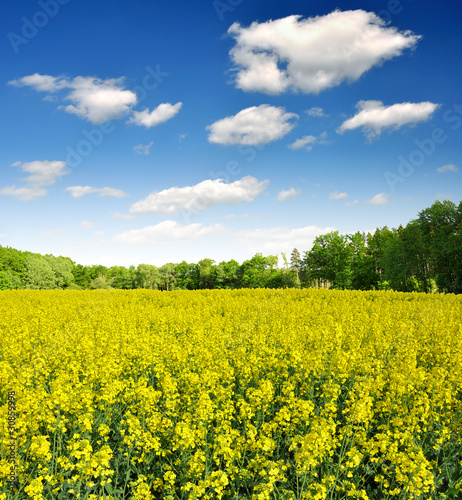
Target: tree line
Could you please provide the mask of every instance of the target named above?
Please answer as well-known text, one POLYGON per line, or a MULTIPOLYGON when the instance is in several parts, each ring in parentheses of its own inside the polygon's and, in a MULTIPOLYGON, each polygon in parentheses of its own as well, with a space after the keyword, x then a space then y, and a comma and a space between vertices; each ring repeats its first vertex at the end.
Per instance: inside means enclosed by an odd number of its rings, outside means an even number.
POLYGON ((377 228, 373 234, 361 232, 343 235, 335 231, 317 237, 311 249, 301 254, 295 247, 289 258, 281 252, 283 263, 280 267, 278 255, 264 256, 260 253, 240 264, 234 259, 218 263, 207 257, 196 263, 168 263, 160 267, 147 264, 129 267, 96 265, 88 266, 77 264, 67 257, 39 254, 0 246, 0 289, 126 289, 185 290, 251 288, 321 287, 338 289, 415 291, 426 292, 462 293, 462 200, 458 206, 448 200, 436 203, 419 213, 416 219, 396 229, 377 228))

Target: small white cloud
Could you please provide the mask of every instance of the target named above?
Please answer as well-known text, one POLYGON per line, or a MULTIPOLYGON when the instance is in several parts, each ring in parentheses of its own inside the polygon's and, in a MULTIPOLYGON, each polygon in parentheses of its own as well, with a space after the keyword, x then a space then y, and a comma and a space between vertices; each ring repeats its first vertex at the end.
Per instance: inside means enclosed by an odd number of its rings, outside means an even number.
POLYGON ((327 117, 328 115, 324 112, 323 108, 318 107, 314 107, 312 108, 306 111, 306 112, 308 116, 317 117, 327 117))
POLYGON ((235 205, 245 202, 251 202, 265 189, 269 182, 268 180, 263 181, 259 181, 254 177, 248 176, 231 183, 225 183, 223 179, 211 180, 206 180, 193 186, 181 187, 174 187, 158 192, 151 193, 148 197, 133 204, 128 211, 131 213, 153 213, 173 215, 178 214, 181 210, 192 211, 204 210, 216 205, 225 203, 235 205))
POLYGON ((351 118, 342 123, 337 132, 340 133, 358 128, 362 128, 368 139, 372 140, 381 133, 383 128, 391 128, 396 130, 405 125, 411 125, 428 120, 439 105, 431 102, 411 103, 402 103, 389 106, 384 106, 381 101, 369 100, 371 101, 359 101, 356 106, 358 113, 351 118))
POLYGON ((227 215, 223 218, 226 220, 231 220, 235 218, 237 216, 234 214, 231 214, 227 215))
POLYGON ((388 203, 389 200, 388 199, 389 195, 385 193, 379 193, 369 200, 367 203, 374 205, 383 205, 387 203, 388 203))
POLYGON ((10 186, 0 190, 0 194, 17 197, 20 201, 29 201, 46 195, 48 191, 42 187, 52 185, 61 177, 70 173, 63 170, 67 163, 63 161, 36 161, 23 163, 21 162, 15 162, 12 166, 19 167, 23 172, 27 172, 29 175, 19 180, 27 184, 23 187, 10 186))
POLYGON ((130 111, 133 105, 137 104, 137 98, 135 93, 123 87, 123 78, 102 80, 98 78, 78 76, 72 79, 42 75, 36 73, 8 83, 18 86, 29 86, 38 91, 53 92, 63 89, 71 90, 63 99, 73 103, 58 108, 87 120, 96 125, 112 119, 120 117, 130 111))
POLYGON ((141 144, 137 145, 134 146, 133 149, 137 154, 146 155, 146 156, 150 154, 150 149, 153 144, 153 142, 152 140, 149 144, 145 145, 141 144))
POLYGON ((349 196, 346 192, 339 193, 336 191, 331 193, 330 194, 329 199, 332 200, 339 200, 348 198, 349 196))
POLYGON ((17 198, 21 201, 28 201, 33 200, 37 198, 45 196, 49 192, 46 190, 41 188, 37 188, 23 187, 18 188, 17 189, 15 185, 3 188, 0 191, 0 195, 12 196, 17 198))
POLYGON ((251 107, 242 110, 234 116, 230 116, 217 121, 205 128, 210 131, 208 138, 209 142, 225 145, 232 145, 236 144, 249 145, 263 145, 282 138, 294 128, 295 124, 289 121, 293 118, 298 118, 297 114, 286 112, 283 107, 276 107, 265 104, 251 107))
POLYGON ((181 143, 187 136, 187 134, 181 134, 179 137, 179 142, 181 143))
POLYGON ((134 111, 127 123, 132 123, 138 125, 142 125, 148 128, 153 127, 167 121, 176 115, 180 110, 182 106, 181 102, 176 103, 178 104, 173 105, 169 103, 163 103, 158 106, 151 113, 148 108, 140 112, 134 111))
POLYGON ((288 190, 282 190, 278 193, 277 200, 280 201, 285 201, 288 199, 292 198, 301 193, 301 190, 293 187, 292 187, 288 190))
POLYGON ((435 199, 442 201, 447 200, 449 200, 453 198, 453 197, 451 194, 443 193, 440 192, 435 195, 435 199))
POLYGON ((436 169, 438 173, 446 173, 451 172, 455 173, 458 171, 458 167, 457 167, 453 164, 447 164, 443 166, 436 169))
POLYGON ((97 193, 101 197, 115 197, 119 198, 128 196, 129 195, 122 190, 108 187, 101 188, 97 188, 89 186, 71 186, 64 189, 69 192, 73 198, 79 199, 88 194, 97 193))
POLYGON ((94 223, 93 223, 89 221, 84 220, 79 223, 79 226, 84 229, 89 230, 93 228, 94 228, 94 223))
POLYGON ((296 141, 288 146, 291 149, 295 150, 299 149, 304 148, 308 151, 310 151, 313 147, 309 144, 312 144, 316 142, 316 137, 312 135, 308 135, 296 140, 296 141))
POLYGON ((303 19, 301 15, 293 15, 283 18, 260 23, 254 21, 247 29, 236 22, 227 31, 235 39, 236 45, 230 50, 230 55, 235 65, 235 83, 238 88, 251 92, 256 91, 268 94, 277 94, 290 90, 308 93, 317 93, 328 88, 336 86, 345 81, 356 81, 371 68, 379 65, 386 60, 401 55, 405 49, 414 48, 420 38, 409 31, 400 32, 373 13, 362 10, 344 11, 336 10, 327 15, 303 19))
POLYGON ((68 174, 69 172, 63 170, 67 163, 63 161, 32 161, 34 162, 23 163, 18 165, 18 161, 15 166, 19 166, 24 172, 28 172, 30 175, 22 179, 21 180, 32 186, 40 187, 42 186, 54 184, 58 178, 68 174))
POLYGON ((114 237, 113 241, 117 243, 135 244, 139 245, 156 244, 162 244, 170 242, 187 242, 198 239, 211 234, 222 234, 227 231, 225 227, 220 224, 216 224, 209 226, 204 226, 199 223, 195 223, 187 225, 182 225, 175 221, 171 220, 167 220, 156 225, 145 227, 141 229, 132 230, 119 234, 114 237))
POLYGON ((354 206, 358 204, 359 202, 359 200, 354 200, 350 202, 348 202, 344 205, 346 206, 354 206))
POLYGON ((64 88, 68 86, 68 82, 63 78, 59 77, 55 77, 48 75, 43 75, 36 73, 35 74, 27 76, 17 80, 10 81, 9 84, 20 87, 25 86, 29 86, 33 88, 38 91, 49 92, 55 92, 60 89, 64 88))
POLYGON ((327 137, 327 132, 324 132, 318 137, 311 135, 305 136, 297 140, 293 143, 288 146, 291 149, 295 150, 304 148, 308 151, 312 150, 312 145, 316 144, 320 144, 324 145, 328 144, 327 137))

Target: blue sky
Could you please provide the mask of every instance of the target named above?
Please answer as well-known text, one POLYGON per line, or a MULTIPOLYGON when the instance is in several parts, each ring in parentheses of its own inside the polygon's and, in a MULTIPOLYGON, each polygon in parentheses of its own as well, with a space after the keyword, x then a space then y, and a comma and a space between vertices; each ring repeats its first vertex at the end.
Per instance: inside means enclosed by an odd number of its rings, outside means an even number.
POLYGON ((82 264, 127 265, 143 263, 195 262, 208 256, 218 262, 234 258, 241 262, 261 251, 264 255, 309 250, 316 236, 334 229, 344 233, 404 225, 437 199, 462 200, 462 106, 461 7, 455 2, 397 0, 383 1, 264 1, 251 0, 169 1, 5 0, 0 7, 1 42, 0 193, 0 244, 44 254, 65 255, 82 264))

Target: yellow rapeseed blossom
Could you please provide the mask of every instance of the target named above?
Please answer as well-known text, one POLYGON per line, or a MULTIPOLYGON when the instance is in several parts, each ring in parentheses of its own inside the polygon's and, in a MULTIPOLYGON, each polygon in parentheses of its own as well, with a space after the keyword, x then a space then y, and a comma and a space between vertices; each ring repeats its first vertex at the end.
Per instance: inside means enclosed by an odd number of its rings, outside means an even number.
POLYGON ((139 500, 187 498, 193 500, 245 498, 250 500, 351 499, 371 500, 456 497, 462 490, 460 451, 462 440, 462 296, 353 291, 246 289, 161 292, 144 290, 46 291, 0 291, 0 500, 9 498, 10 450, 15 451, 16 498, 48 500, 58 498, 129 498, 139 500))

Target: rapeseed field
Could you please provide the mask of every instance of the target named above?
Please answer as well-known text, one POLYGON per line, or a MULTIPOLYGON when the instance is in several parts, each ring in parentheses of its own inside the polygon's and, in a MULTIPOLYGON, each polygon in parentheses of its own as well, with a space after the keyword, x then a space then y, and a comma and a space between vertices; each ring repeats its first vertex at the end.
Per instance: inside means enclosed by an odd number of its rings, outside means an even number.
POLYGON ((247 499, 251 500, 426 499, 462 498, 462 296, 412 293, 258 289, 166 292, 148 291, 0 291, 0 367, 1 389, 0 430, 0 500, 96 499, 171 500, 247 499))

